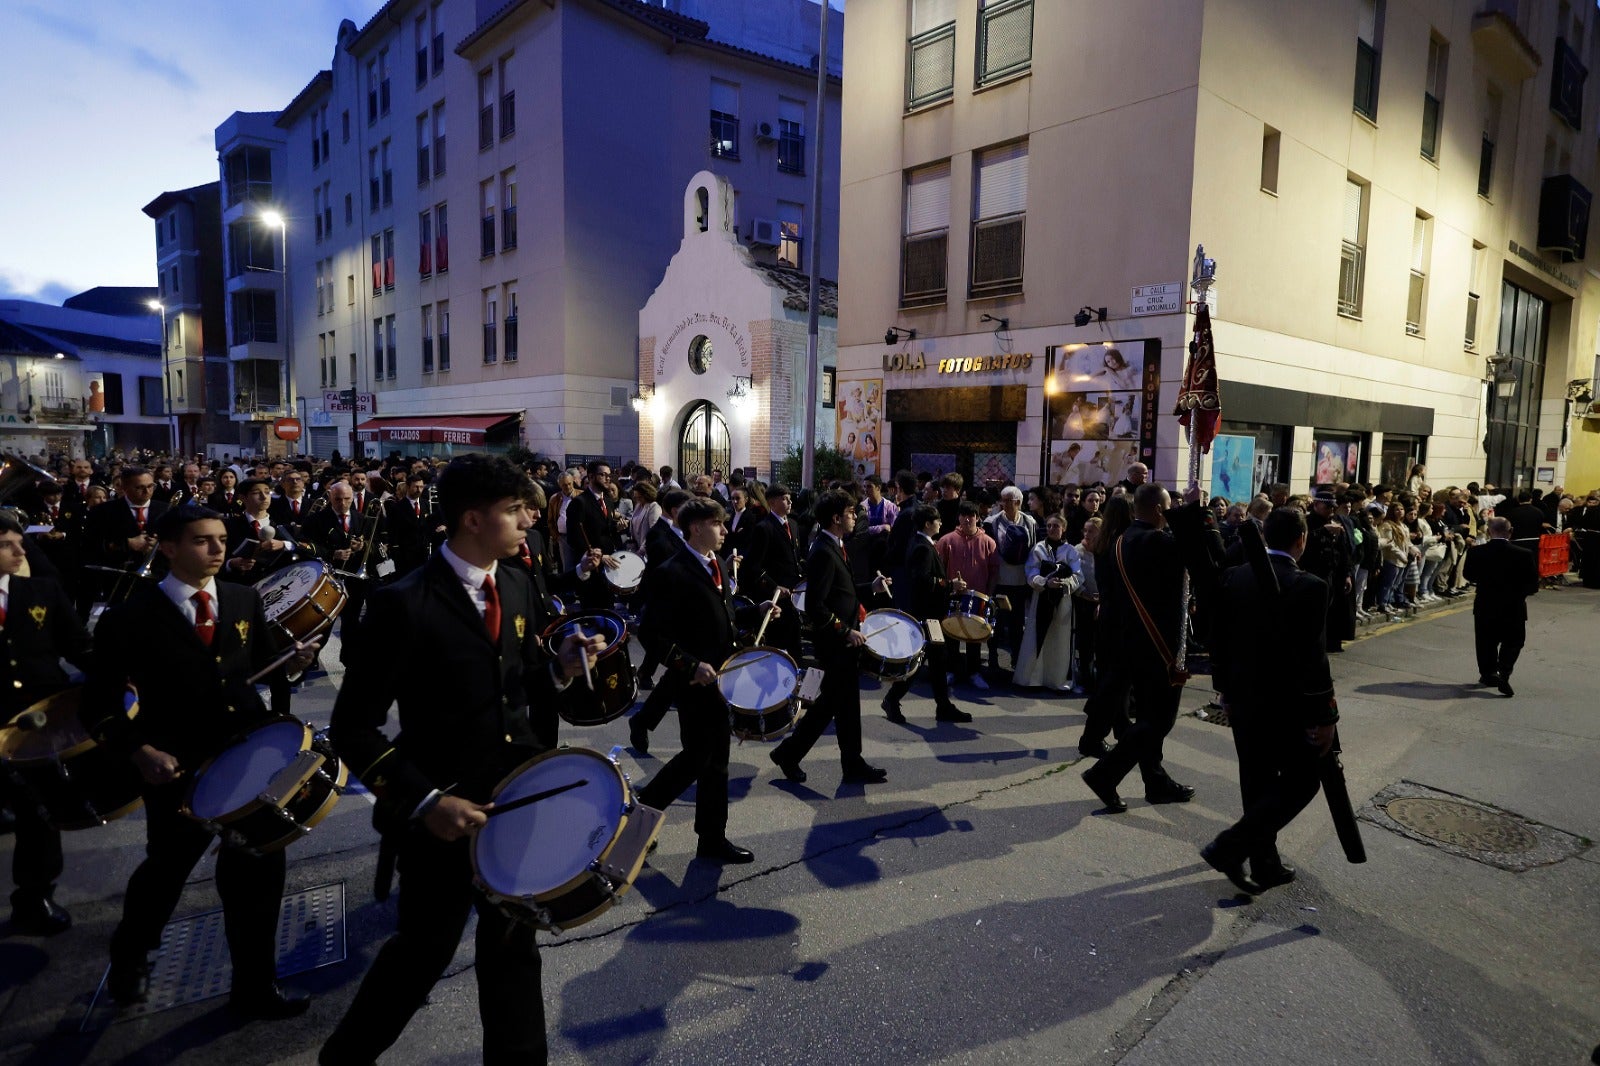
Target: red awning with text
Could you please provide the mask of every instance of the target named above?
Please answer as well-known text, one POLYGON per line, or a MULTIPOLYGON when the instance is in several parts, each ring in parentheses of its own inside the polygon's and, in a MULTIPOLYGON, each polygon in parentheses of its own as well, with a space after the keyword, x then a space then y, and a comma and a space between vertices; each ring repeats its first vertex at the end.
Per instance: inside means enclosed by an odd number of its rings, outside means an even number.
POLYGON ((483 445, 490 432, 519 417, 516 412, 466 415, 404 416, 385 416, 368 419, 357 426, 358 440, 400 443, 447 443, 465 445, 483 445))

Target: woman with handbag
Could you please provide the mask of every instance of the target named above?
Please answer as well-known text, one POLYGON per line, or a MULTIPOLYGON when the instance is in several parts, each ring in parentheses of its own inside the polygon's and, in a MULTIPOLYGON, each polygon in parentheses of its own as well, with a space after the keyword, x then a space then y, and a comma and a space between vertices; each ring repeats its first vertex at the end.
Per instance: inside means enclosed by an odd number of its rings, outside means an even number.
POLYGON ((1014 684, 1019 688, 1045 688, 1063 692, 1070 689, 1073 621, 1073 593, 1082 585, 1078 551, 1066 539, 1066 522, 1060 514, 1046 518, 1044 539, 1032 548, 1025 563, 1026 582, 1034 592, 1027 606, 1021 648, 1014 673, 1014 684))

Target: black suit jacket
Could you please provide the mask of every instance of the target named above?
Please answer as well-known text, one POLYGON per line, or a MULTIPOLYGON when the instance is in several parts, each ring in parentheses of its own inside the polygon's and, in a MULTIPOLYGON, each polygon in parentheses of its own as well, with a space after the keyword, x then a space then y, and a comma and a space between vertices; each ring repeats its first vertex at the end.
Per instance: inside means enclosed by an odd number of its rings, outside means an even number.
MULTIPOLYGON (((96 561, 104 565, 117 566, 140 561, 142 557, 129 550, 126 542, 140 533, 139 525, 133 510, 124 499, 112 499, 89 512, 85 520, 84 548, 89 561, 96 561)), ((168 509, 166 504, 154 501, 148 505, 144 529, 152 532, 158 519, 168 509)), ((162 573, 165 569, 165 559, 158 554, 154 560, 162 573)))
MULTIPOLYGON (((710 574, 691 550, 684 550, 676 554, 657 574, 658 594, 654 609, 660 613, 656 629, 664 646, 663 658, 668 668, 692 673, 699 661, 718 669, 735 648, 739 621, 732 601, 732 584, 726 564, 722 565, 724 579, 719 592, 710 574)), ((743 614, 753 614, 752 608, 745 608, 743 614)))
POLYGON ((1532 551, 1503 539, 1491 539, 1483 544, 1471 547, 1467 553, 1463 571, 1465 579, 1476 586, 1474 613, 1498 616, 1518 620, 1527 620, 1526 598, 1537 592, 1539 579, 1536 556, 1532 551))
POLYGON ((1292 560, 1280 556, 1268 556, 1281 592, 1263 588, 1249 565, 1231 568, 1222 575, 1207 648, 1211 651, 1215 686, 1240 716, 1285 715, 1299 727, 1327 724, 1338 720, 1331 675, 1325 648, 1327 585, 1322 579, 1299 569, 1292 560))
MULTIPOLYGON (((305 541, 313 545, 318 557, 331 562, 333 554, 337 551, 349 549, 353 538, 360 536, 370 537, 375 523, 352 509, 349 513, 349 533, 342 528, 339 517, 330 506, 321 510, 303 523, 301 533, 305 541)), ((335 565, 344 570, 355 572, 360 564, 361 551, 356 551, 344 563, 335 565)), ((375 564, 379 558, 375 546, 368 556, 369 564, 375 564)))
POLYGON ((621 547, 620 537, 613 518, 603 513, 599 499, 586 488, 569 502, 566 517, 566 540, 574 558, 578 558, 592 548, 600 548, 605 554, 611 554, 621 547))
POLYGON ((130 753, 144 742, 173 755, 190 771, 267 712, 249 677, 277 657, 259 594, 250 586, 217 582, 215 635, 209 649, 176 606, 156 584, 140 588, 125 602, 107 610, 100 620, 80 715, 90 735, 115 751, 130 753), (131 681, 140 702, 137 716, 129 719, 124 708, 124 690, 131 681))
POLYGON ((844 633, 859 629, 859 615, 864 589, 856 585, 847 559, 832 536, 819 532, 813 540, 806 562, 805 574, 807 582, 806 615, 812 627, 819 654, 846 651, 844 633))
MULTIPOLYGON (((1183 566, 1179 546, 1172 536, 1142 520, 1136 520, 1121 537, 1124 564, 1134 589, 1170 654, 1176 654, 1183 617, 1181 603, 1183 566)), ((1114 545, 1103 554, 1104 566, 1097 557, 1095 574, 1102 601, 1100 635, 1121 641, 1122 654, 1136 667, 1164 669, 1164 661, 1147 632, 1122 579, 1114 545), (1114 624, 1109 631, 1105 625, 1108 616, 1114 624)))
POLYGON ((37 577, 11 576, 5 626, 0 629, 0 721, 7 720, 41 698, 68 687, 69 680, 59 661, 64 658, 80 670, 88 667, 92 645, 90 636, 76 613, 68 596, 57 582, 37 577))
POLYGON ((240 493, 233 491, 231 500, 227 499, 228 493, 220 490, 207 497, 206 506, 210 509, 226 516, 242 514, 244 509, 243 499, 240 493))
POLYGON ((742 587, 755 598, 770 598, 778 587, 792 589, 804 578, 797 531, 792 520, 786 526, 776 515, 768 514, 751 525, 745 545, 745 559, 742 569, 742 587))
MULTIPOLYGON (((286 496, 274 496, 269 504, 268 513, 275 526, 289 525, 298 528, 308 520, 315 502, 313 496, 308 492, 300 498, 300 510, 297 516, 286 496)), ((322 510, 327 509, 326 504, 322 510)))
POLYGON ((896 574, 892 589, 896 607, 921 620, 942 619, 949 613, 949 582, 945 568, 933 544, 924 536, 918 533, 913 539, 907 551, 904 564, 896 574))
POLYGON ((421 566, 427 560, 429 547, 434 545, 434 528, 442 522, 442 516, 435 516, 429 508, 428 500, 425 496, 419 498, 415 508, 409 499, 396 497, 386 502, 383 540, 389 545, 390 557, 394 559, 401 575, 421 566))
POLYGON ((1543 509, 1532 503, 1518 505, 1510 510, 1506 516, 1512 524, 1512 539, 1532 539, 1543 535, 1545 531, 1544 526, 1549 520, 1543 509))
POLYGON ((332 712, 330 738, 338 754, 377 798, 389 823, 403 822, 432 790, 451 787, 452 794, 484 803, 501 777, 540 750, 529 720, 529 707, 560 699, 538 639, 541 617, 525 572, 501 565, 495 575, 502 616, 499 641, 491 642, 482 618, 442 553, 436 553, 422 568, 372 592, 359 646, 355 648, 332 712), (396 670, 392 656, 425 650, 427 658, 409 669, 396 670), (398 702, 399 732, 392 740, 383 732, 391 707, 398 702))

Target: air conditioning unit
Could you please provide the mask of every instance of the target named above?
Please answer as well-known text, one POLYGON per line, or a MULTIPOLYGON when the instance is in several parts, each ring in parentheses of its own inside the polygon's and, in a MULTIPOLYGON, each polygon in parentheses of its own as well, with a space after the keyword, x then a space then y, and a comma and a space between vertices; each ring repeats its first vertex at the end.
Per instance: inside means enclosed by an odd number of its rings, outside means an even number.
POLYGON ((752 246, 769 247, 777 247, 780 242, 781 234, 781 226, 777 220, 756 218, 752 221, 749 240, 752 246))
POLYGON ((755 137, 760 142, 771 142, 777 139, 773 124, 769 122, 763 121, 756 124, 755 131, 755 137))

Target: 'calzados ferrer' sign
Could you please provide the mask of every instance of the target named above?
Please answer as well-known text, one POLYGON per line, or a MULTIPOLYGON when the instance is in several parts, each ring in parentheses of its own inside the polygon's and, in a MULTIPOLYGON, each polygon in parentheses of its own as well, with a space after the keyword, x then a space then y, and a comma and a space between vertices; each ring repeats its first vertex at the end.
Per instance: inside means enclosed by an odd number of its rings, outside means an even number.
MULTIPOLYGON (((1014 370, 1026 371, 1030 369, 1034 357, 1032 353, 1005 353, 970 357, 942 358, 935 361, 936 372, 940 374, 952 374, 998 372, 1014 370)), ((925 353, 888 353, 882 357, 883 370, 892 372, 927 370, 929 362, 925 353)))

